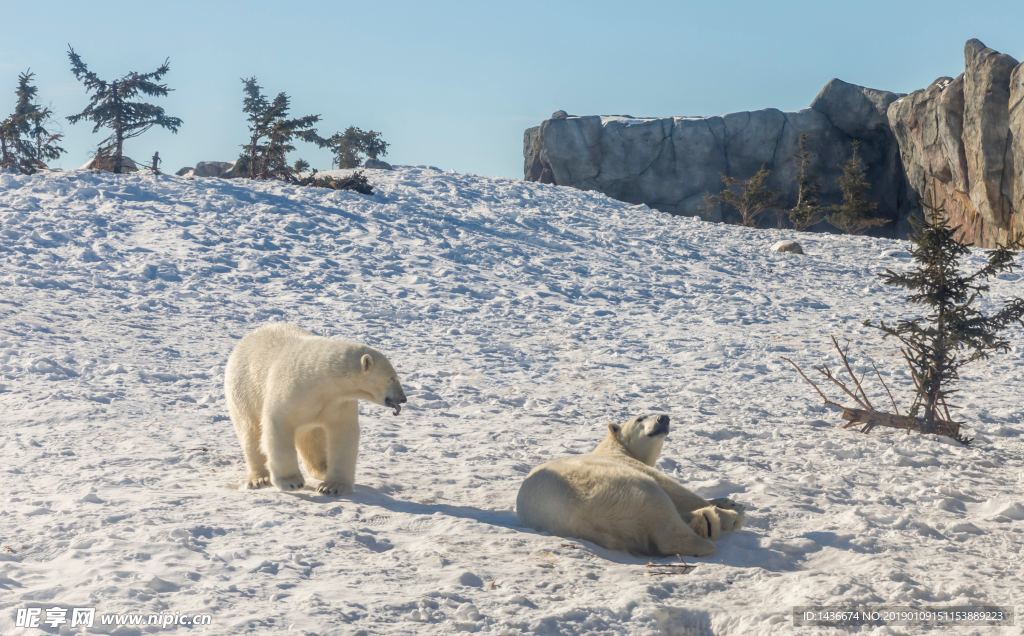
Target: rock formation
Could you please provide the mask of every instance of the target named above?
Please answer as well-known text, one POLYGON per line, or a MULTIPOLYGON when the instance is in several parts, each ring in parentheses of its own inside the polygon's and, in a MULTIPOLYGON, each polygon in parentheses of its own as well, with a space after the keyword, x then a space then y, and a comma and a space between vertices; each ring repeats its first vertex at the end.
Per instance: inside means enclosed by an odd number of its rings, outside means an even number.
POLYGON ((933 205, 943 207, 954 225, 960 225, 962 239, 983 246, 993 246, 1024 230, 1024 179, 1021 175, 1024 159, 1024 72, 1016 59, 988 48, 978 40, 969 40, 965 46, 965 72, 956 78, 940 77, 927 88, 913 93, 895 102, 888 110, 889 123, 897 138, 909 182, 917 195, 933 205))
POLYGON ((814 172, 825 204, 839 201, 838 177, 856 139, 859 143, 879 215, 894 221, 881 232, 905 237, 922 196, 933 197, 962 228, 963 238, 988 247, 1024 229, 1024 71, 1017 61, 972 39, 965 46, 965 72, 957 78, 939 78, 929 87, 904 96, 832 80, 822 89, 809 108, 792 114, 772 109, 709 117, 638 118, 626 116, 571 116, 562 111, 524 133, 524 170, 526 179, 600 191, 624 201, 647 204, 662 210, 714 220, 735 221, 726 210, 706 206, 705 197, 720 191, 722 174, 746 180, 763 165, 772 171, 767 185, 778 193, 778 209, 788 209, 796 202, 796 153, 800 135, 806 133, 814 172))
POLYGON ((840 196, 837 183, 843 163, 850 157, 852 142, 858 139, 880 213, 894 220, 900 218, 908 195, 896 145, 885 118, 886 108, 900 95, 856 86, 834 79, 822 89, 809 108, 791 114, 774 109, 735 113, 717 117, 681 117, 646 119, 625 116, 603 117, 573 117, 560 111, 537 127, 527 130, 524 137, 526 179, 596 190, 629 202, 645 203, 662 210, 714 220, 733 220, 728 210, 707 207, 705 196, 722 190, 722 175, 745 179, 765 165, 771 172, 767 186, 779 194, 778 209, 792 207, 797 197, 795 157, 801 134, 806 134, 815 174, 824 202, 837 202, 840 196))

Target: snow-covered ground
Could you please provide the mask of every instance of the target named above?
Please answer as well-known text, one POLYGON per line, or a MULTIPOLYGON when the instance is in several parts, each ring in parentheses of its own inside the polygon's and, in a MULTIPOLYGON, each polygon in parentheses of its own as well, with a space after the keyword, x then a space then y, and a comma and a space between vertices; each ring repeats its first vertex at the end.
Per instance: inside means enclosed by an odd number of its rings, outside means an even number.
MULTIPOLYGON (((849 339, 888 370, 892 383, 906 382, 891 345, 860 321, 898 316, 900 293, 879 283, 878 271, 909 265, 905 242, 803 234, 804 256, 768 252, 785 233, 702 223, 566 188, 416 169, 369 173, 379 192, 371 197, 277 184, 77 172, 29 177, 0 175, 0 633, 12 633, 18 607, 95 606, 98 611, 212 613, 211 633, 590 633, 790 633, 795 604, 1020 605, 1024 596, 1024 345, 1017 331, 1012 351, 969 369, 959 401, 977 439, 972 448, 901 432, 845 432, 779 356, 810 365, 827 360, 830 333, 849 339), (400 415, 366 404, 356 492, 347 498, 238 489, 244 466, 220 390, 224 362, 235 341, 258 324, 283 320, 370 344, 387 353, 401 374, 410 402, 400 415), (531 467, 552 457, 590 451, 611 421, 646 411, 666 411, 675 418, 660 467, 707 497, 731 496, 748 507, 748 524, 687 574, 651 571, 645 560, 521 528, 513 510, 518 485, 531 467)), ((995 297, 1020 292, 1024 278, 1017 272, 994 283, 995 297)))

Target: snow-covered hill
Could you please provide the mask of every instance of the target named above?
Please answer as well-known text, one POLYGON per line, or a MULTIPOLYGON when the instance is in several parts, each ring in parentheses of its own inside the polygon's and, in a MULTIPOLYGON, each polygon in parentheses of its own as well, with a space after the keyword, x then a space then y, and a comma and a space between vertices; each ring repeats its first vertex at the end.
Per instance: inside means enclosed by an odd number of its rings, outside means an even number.
MULTIPOLYGON (((11 634, 17 607, 96 606, 98 611, 213 613, 212 633, 445 633, 455 631, 554 633, 787 633, 794 604, 1020 604, 1024 587, 1024 409, 1021 398, 1024 345, 971 370, 959 399, 978 439, 972 448, 911 434, 845 432, 781 359, 782 354, 809 365, 826 360, 830 333, 847 338, 905 383, 893 350, 860 321, 899 315, 898 293, 880 284, 877 272, 909 265, 906 243, 857 237, 804 235, 805 257, 768 252, 781 233, 701 223, 566 188, 416 169, 371 174, 379 193, 369 196, 267 183, 76 173, 24 177, 0 174, 0 470, 0 632, 11 634), (365 404, 357 490, 352 498, 238 490, 244 463, 221 397, 222 367, 234 342, 257 324, 293 321, 319 333, 365 341, 388 354, 402 376, 410 402, 400 416, 365 404), (660 467, 708 497, 730 496, 748 505, 749 524, 688 573, 655 574, 642 559, 519 528, 513 509, 517 488, 529 468, 551 457, 589 451, 610 421, 644 411, 666 411, 675 419, 660 467)), ((1020 292, 1024 278, 1014 273, 993 285, 996 297, 1020 292)))

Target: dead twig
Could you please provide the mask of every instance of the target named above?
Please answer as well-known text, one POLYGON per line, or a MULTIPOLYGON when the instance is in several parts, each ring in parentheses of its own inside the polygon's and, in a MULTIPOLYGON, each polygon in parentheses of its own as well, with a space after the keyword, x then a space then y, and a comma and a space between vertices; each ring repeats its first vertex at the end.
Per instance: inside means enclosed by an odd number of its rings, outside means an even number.
POLYGON ((698 565, 685 563, 681 561, 678 563, 660 563, 648 562, 645 566, 647 575, 651 575, 686 574, 695 569, 698 565))
POLYGON ((872 359, 871 363, 874 370, 877 378, 885 390, 888 396, 893 407, 894 411, 897 415, 901 415, 899 409, 895 401, 892 393, 882 377, 876 365, 872 359))
MULTIPOLYGON (((786 357, 781 358, 793 367, 806 383, 814 389, 828 407, 841 412, 841 418, 847 421, 841 427, 847 429, 858 426, 861 433, 867 433, 879 426, 912 431, 925 432, 925 420, 916 416, 919 400, 915 401, 908 416, 901 414, 892 393, 882 377, 875 363, 871 363, 877 378, 886 391, 895 413, 881 412, 874 408, 863 385, 864 376, 858 378, 854 371, 847 352, 840 345, 833 335, 832 342, 846 372, 854 386, 852 390, 848 384, 834 374, 830 368, 824 365, 815 368, 820 374, 853 400, 859 407, 848 407, 831 400, 818 384, 809 377, 798 364, 786 357)), ((941 405, 945 416, 945 420, 939 420, 936 433, 949 436, 966 445, 971 441, 959 434, 959 423, 953 420, 950 414, 948 405, 943 401, 941 405)), ((919 396, 921 383, 919 378, 913 377, 919 396)), ((909 359, 909 352, 903 351, 904 357, 909 359)))
POLYGON ((831 336, 832 341, 849 376, 854 383, 857 390, 863 399, 857 401, 868 409, 874 410, 867 395, 864 390, 862 384, 863 376, 859 381, 851 368, 847 352, 841 349, 836 336, 831 336))

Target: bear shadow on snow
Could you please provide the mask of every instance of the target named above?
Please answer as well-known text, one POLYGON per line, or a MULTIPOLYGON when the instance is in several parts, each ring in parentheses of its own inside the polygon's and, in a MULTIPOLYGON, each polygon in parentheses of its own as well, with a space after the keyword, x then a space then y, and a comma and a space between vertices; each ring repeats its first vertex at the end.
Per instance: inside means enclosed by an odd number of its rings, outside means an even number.
MULTIPOLYGON (((525 530, 519 526, 517 515, 512 510, 506 511, 481 509, 469 506, 462 506, 440 503, 422 503, 396 499, 390 495, 370 487, 361 485, 356 487, 354 492, 350 498, 353 502, 381 507, 397 513, 431 516, 438 513, 448 516, 472 520, 485 524, 515 530, 525 530)), ((337 501, 324 497, 323 500, 337 501)))
MULTIPOLYGON (((639 555, 604 548, 588 540, 555 536, 523 526, 514 511, 492 510, 440 503, 422 503, 397 499, 388 494, 369 486, 357 485, 349 499, 355 503, 379 507, 397 513, 430 516, 438 513, 447 516, 465 519, 526 534, 548 537, 559 541, 559 546, 564 550, 582 549, 605 561, 625 565, 643 565, 649 562, 678 563, 678 556, 655 557, 639 555)), ((690 564, 725 565, 740 568, 757 568, 772 572, 792 571, 798 569, 798 563, 782 552, 762 546, 758 535, 750 531, 740 530, 721 539, 721 548, 713 555, 696 560, 686 557, 690 564)), ((310 492, 293 492, 289 494, 315 502, 338 502, 336 498, 323 496, 310 492)))

